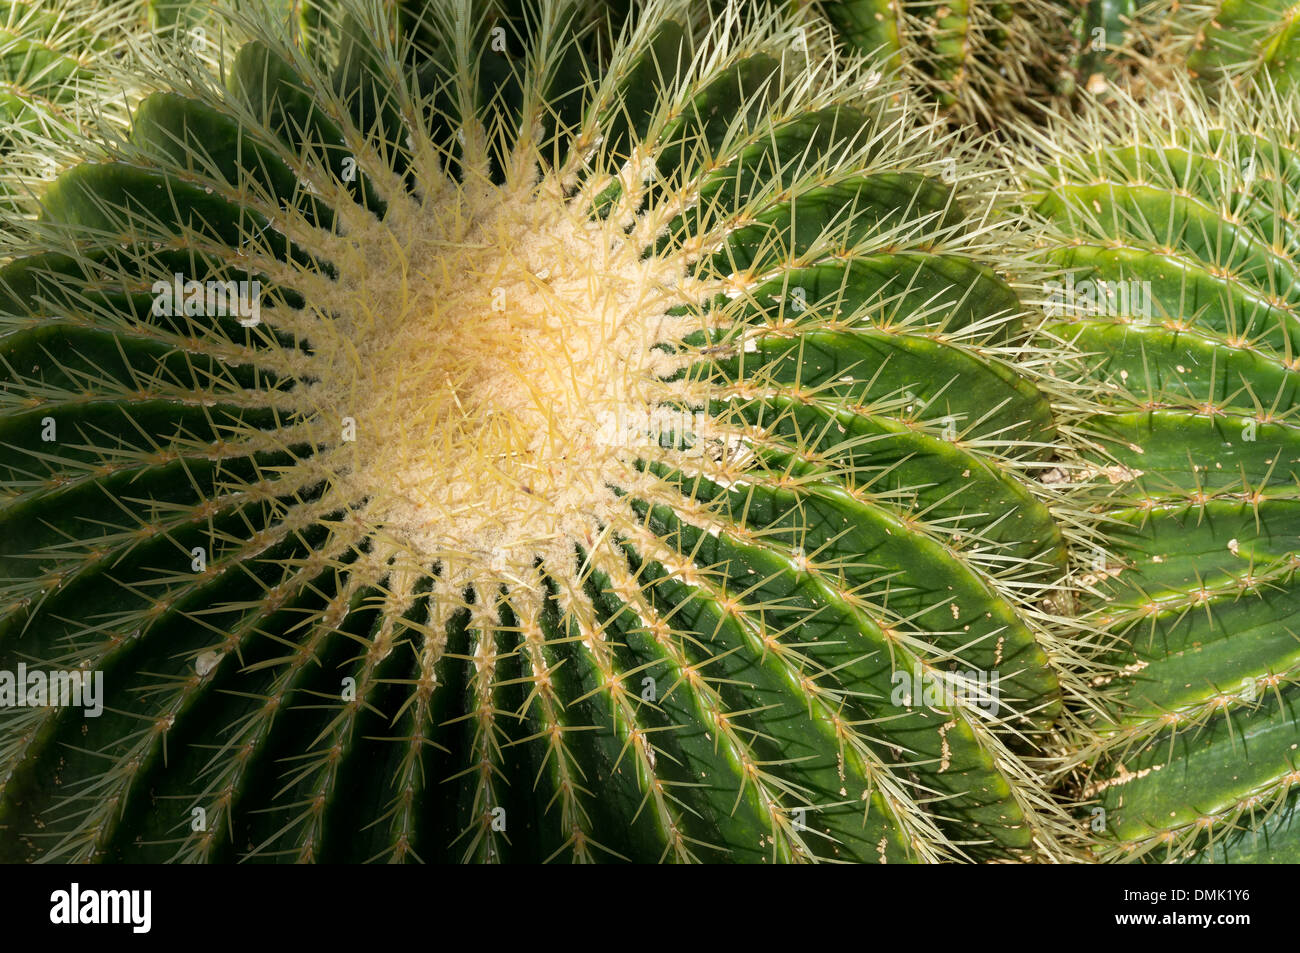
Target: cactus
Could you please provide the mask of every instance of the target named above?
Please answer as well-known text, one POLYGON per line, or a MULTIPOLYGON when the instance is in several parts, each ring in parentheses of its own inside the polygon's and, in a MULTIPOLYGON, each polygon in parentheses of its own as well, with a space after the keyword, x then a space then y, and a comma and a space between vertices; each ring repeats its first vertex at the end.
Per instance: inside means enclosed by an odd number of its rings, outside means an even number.
MULTIPOLYGON (((122 74, 105 75, 100 65, 125 57, 131 41, 151 28, 165 31, 180 26, 199 29, 213 11, 224 8, 191 0, 130 0, 107 3, 102 0, 3 0, 0 4, 0 119, 6 136, 13 137, 16 128, 35 128, 46 134, 76 125, 76 110, 89 100, 103 99, 122 90, 109 85, 122 74)), ((278 17, 292 21, 300 30, 309 31, 315 22, 314 7, 301 0, 287 0, 270 5, 278 17)))
POLYGON ((95 62, 112 60, 124 53, 128 37, 143 13, 136 4, 120 4, 105 12, 92 0, 61 0, 39 3, 28 0, 6 0, 0 4, 0 155, 5 157, 7 169, 0 187, 0 202, 12 207, 57 173, 61 151, 51 148, 51 140, 76 130, 85 109, 113 109, 110 88, 95 62), (46 148, 28 149, 28 140, 34 137, 46 148))
POLYGON ((1080 52, 1077 57, 1080 71, 1088 77, 1109 73, 1116 68, 1113 58, 1114 52, 1126 46, 1130 27, 1138 8, 1138 0, 1077 0, 1074 33, 1080 52))
POLYGON ((1068 10, 1049 0, 1010 0, 996 3, 985 0, 905 0, 893 4, 874 0, 825 0, 815 5, 835 27, 842 42, 851 49, 877 54, 886 67, 903 71, 913 87, 941 106, 957 124, 970 124, 984 131, 1004 131, 1013 118, 1028 116, 1039 119, 1070 95, 1068 63, 1074 47, 1068 10))
POLYGON ((1292 88, 1299 73, 1296 21, 1299 8, 1272 0, 1236 0, 1183 3, 1178 0, 1060 0, 1077 8, 1072 27, 1076 44, 1071 64, 1081 87, 1094 99, 1107 99, 1112 86, 1121 90, 1127 98, 1140 101, 1184 88, 1189 77, 1197 81, 1212 99, 1223 85, 1271 87, 1285 94, 1292 88))
POLYGON ((93 59, 113 56, 125 32, 135 23, 139 11, 130 4, 120 5, 105 17, 94 2, 67 0, 51 3, 38 3, 27 0, 6 0, 0 4, 0 118, 6 138, 14 134, 14 127, 39 129, 47 133, 72 122, 70 114, 78 102, 78 92, 84 93, 94 77, 93 59))
POLYGON ((1148 86, 1163 87, 1171 75, 1182 72, 1187 53, 1186 31, 1187 13, 1167 0, 1015 0, 993 3, 971 0, 958 3, 924 2, 881 3, 876 0, 826 0, 815 5, 834 26, 847 47, 879 52, 890 67, 903 71, 912 87, 939 104, 953 121, 1004 137, 1017 134, 1025 125, 1043 125, 1053 114, 1070 113, 1078 106, 1080 90, 1103 98, 1113 85, 1131 95, 1144 95, 1148 86))
MULTIPOLYGON (((125 122, 124 110, 138 98, 129 65, 135 50, 155 32, 167 36, 181 30, 196 53, 210 58, 221 39, 204 31, 214 6, 189 0, 40 0, 3 0, 0 4, 0 152, 8 168, 0 187, 0 201, 14 214, 30 211, 31 199, 60 169, 78 160, 65 141, 90 117, 108 114, 119 124, 125 122)), ((274 6, 275 14, 287 22, 292 14, 300 35, 312 21, 312 9, 299 0, 274 6)))
POLYGON ((329 18, 321 16, 321 0, 144 0, 147 19, 151 28, 158 31, 185 31, 193 43, 200 45, 218 40, 207 36, 208 27, 221 28, 225 11, 247 8, 258 11, 269 20, 283 26, 296 43, 303 44, 310 50, 315 45, 322 45, 322 41, 335 39, 329 33, 329 18))
POLYGON ((1216 108, 1188 87, 1141 107, 1131 100, 1041 133, 1038 155, 1023 151, 1036 214, 1053 229, 1041 242, 1044 259, 1071 274, 1043 298, 1055 321, 1047 330, 1094 356, 1087 364, 1105 403, 1092 427, 1107 451, 1093 458, 1113 555, 1097 554, 1084 621, 1106 635, 1122 674, 1099 680, 1110 697, 1076 747, 1086 767, 1081 796, 1092 799, 1089 821, 1102 835, 1097 856, 1109 860, 1300 860, 1300 770, 1300 645, 1296 627, 1300 544, 1291 519, 1299 511, 1300 436, 1295 415, 1300 307, 1300 125, 1296 99, 1278 93, 1253 101, 1227 90, 1216 108))
POLYGON ((1171 74, 1180 74, 1184 68, 1186 52, 1178 38, 1177 18, 1167 0, 1148 2, 1141 0, 1068 0, 1075 13, 1072 25, 1075 47, 1071 62, 1078 86, 1095 97, 1106 98, 1112 86, 1117 86, 1130 95, 1142 97, 1150 86, 1163 87, 1171 74))
POLYGON ((1070 464, 1076 394, 1029 338, 1007 255, 1009 225, 976 197, 985 166, 860 58, 834 59, 827 34, 780 14, 746 17, 737 4, 701 24, 688 3, 651 0, 623 24, 584 6, 550 2, 476 13, 469 2, 408 6, 400 25, 382 7, 350 2, 324 15, 339 47, 333 68, 292 43, 285 25, 233 14, 226 34, 249 36, 217 74, 181 50, 139 71, 148 91, 126 127, 109 124, 81 144, 86 159, 47 188, 36 220, 10 217, 12 261, 1 269, 0 669, 103 675, 102 715, 55 707, 0 707, 0 858, 54 860, 950 860, 1078 858, 1071 817, 1048 789, 1063 758, 1060 713, 1086 709, 1093 669, 1059 603, 1071 557, 1096 530, 1049 473, 1070 464))
POLYGON ((1284 91, 1295 88, 1300 77, 1300 7, 1287 0, 1226 0, 1222 3, 1198 11, 1194 21, 1193 50, 1187 62, 1188 68, 1201 79, 1213 85, 1225 80, 1260 79, 1271 82, 1284 91))

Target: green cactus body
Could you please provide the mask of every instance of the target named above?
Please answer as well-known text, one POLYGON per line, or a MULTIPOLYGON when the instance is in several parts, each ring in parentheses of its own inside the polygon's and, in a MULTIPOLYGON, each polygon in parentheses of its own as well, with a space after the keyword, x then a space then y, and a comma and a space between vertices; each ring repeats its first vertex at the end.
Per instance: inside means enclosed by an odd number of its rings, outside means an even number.
MULTIPOLYGON (((174 42, 188 42, 193 52, 211 61, 217 54, 221 38, 207 29, 218 25, 212 16, 218 9, 239 8, 241 0, 220 5, 183 0, 157 4, 142 0, 9 0, 0 4, 0 153, 6 157, 7 173, 0 183, 0 200, 11 214, 31 214, 34 196, 62 169, 79 158, 69 153, 68 141, 88 119, 108 113, 119 122, 139 95, 127 67, 134 49, 150 42, 155 31, 174 42)), ((269 12, 297 36, 303 36, 317 19, 314 8, 294 1, 269 12)), ((267 10, 266 3, 257 3, 256 9, 267 10)))
POLYGON ((1295 821, 1300 758, 1300 641, 1297 637, 1297 591, 1300 440, 1295 418, 1300 296, 1300 236, 1293 213, 1300 202, 1300 141, 1294 101, 1252 105, 1234 98, 1213 112, 1186 89, 1145 111, 1130 105, 1080 131, 1052 130, 1053 161, 1036 169, 1041 192, 1035 212, 1057 229, 1044 254, 1062 268, 1074 270, 1069 287, 1053 286, 1045 300, 1057 334, 1092 355, 1088 369, 1102 387, 1104 410, 1093 423, 1109 454, 1096 460, 1115 556, 1096 560, 1089 620, 1118 641, 1122 674, 1107 680, 1112 699, 1080 754, 1092 764, 1085 793, 1095 802, 1094 821, 1106 840, 1101 856, 1121 860, 1295 860, 1300 858, 1300 828, 1295 821))
POLYGON ((188 31, 192 43, 216 42, 216 37, 207 37, 208 27, 219 27, 231 12, 250 12, 284 28, 295 41, 304 44, 309 51, 320 44, 328 32, 330 18, 322 15, 322 5, 316 0, 143 0, 146 9, 145 14, 150 28, 161 31, 178 30, 188 31))
MULTIPOLYGON (((91 92, 102 92, 105 80, 99 67, 122 56, 131 37, 139 38, 148 27, 165 30, 181 25, 199 29, 219 7, 191 0, 104 2, 100 0, 6 0, 0 4, 0 122, 4 122, 6 136, 13 136, 13 126, 32 126, 46 132, 72 124, 71 108, 91 92)), ((271 15, 293 23, 300 30, 309 32, 319 19, 313 6, 298 0, 288 0, 278 6, 259 3, 257 8, 273 7, 271 15)))
POLYGON ((1136 0, 1089 0, 1081 4, 1076 36, 1084 52, 1081 61, 1085 69, 1091 67, 1093 72, 1101 70, 1107 63, 1105 53, 1124 44, 1127 29, 1138 7, 1136 0))
POLYGON ((901 0, 842 0, 842 2, 822 2, 820 8, 839 34, 852 48, 867 52, 892 69, 901 68, 904 37, 901 28, 903 17, 901 0))
POLYGON ((549 2, 512 21, 447 3, 425 10, 406 44, 380 9, 357 7, 330 25, 344 41, 332 75, 270 28, 237 51, 219 87, 201 65, 159 64, 128 131, 52 184, 16 258, 0 272, 3 362, 0 665, 103 673, 103 715, 62 708, 0 708, 0 857, 57 860, 910 860, 1069 857, 1068 817, 1046 790, 1061 705, 1081 689, 1044 599, 1058 587, 1081 515, 1036 479, 1060 443, 1040 357, 1024 344, 1017 293, 999 273, 997 227, 958 200, 971 171, 943 155, 946 135, 911 112, 860 63, 826 60, 821 34, 799 50, 783 18, 701 29, 683 4, 653 3, 627 27, 549 2), (255 314, 238 282, 259 282, 255 314))
POLYGON ((1203 21, 1195 37, 1195 47, 1187 62, 1188 68, 1197 76, 1211 83, 1243 77, 1266 78, 1283 91, 1295 88, 1300 77, 1300 7, 1287 0, 1225 0, 1208 20, 1203 21))

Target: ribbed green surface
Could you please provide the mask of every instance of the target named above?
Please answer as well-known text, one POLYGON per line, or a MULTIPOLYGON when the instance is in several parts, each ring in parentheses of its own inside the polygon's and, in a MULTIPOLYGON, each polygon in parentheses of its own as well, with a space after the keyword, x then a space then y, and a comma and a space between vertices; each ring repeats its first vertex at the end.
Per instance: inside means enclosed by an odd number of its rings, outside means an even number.
POLYGON ((0 713, 0 857, 11 860, 796 860, 890 861, 1064 855, 1055 833, 1064 818, 1026 767, 1060 709, 1061 690, 1028 607, 1066 568, 1062 532, 1024 474, 1045 464, 1056 436, 1048 399, 1013 364, 1019 305, 956 199, 922 122, 844 84, 819 97, 793 92, 804 77, 781 31, 744 34, 687 90, 673 76, 700 40, 682 16, 640 32, 586 90, 567 12, 535 18, 510 49, 551 54, 541 75, 491 50, 489 18, 454 37, 446 10, 422 23, 435 39, 399 54, 382 44, 383 24, 359 19, 332 80, 266 39, 243 48, 229 76, 230 92, 155 93, 140 106, 123 159, 73 168, 46 194, 43 234, 81 239, 80 255, 32 255, 0 270, 1 438, 0 665, 84 666, 105 673, 107 710, 95 720, 63 708, 0 713), (703 288, 739 282, 745 295, 702 297, 685 309, 715 316, 710 331, 678 342, 696 360, 681 375, 710 382, 708 414, 747 423, 754 463, 730 479, 666 454, 629 459, 624 516, 577 539, 564 563, 539 561, 533 583, 449 593, 436 553, 401 584, 373 560, 386 531, 362 519, 366 502, 309 479, 305 463, 332 450, 293 409, 304 382, 279 369, 307 342, 230 319, 151 314, 152 276, 263 276, 276 308, 298 309, 345 267, 321 258, 343 222, 386 221, 443 170, 482 176, 457 129, 472 116, 505 129, 542 101, 548 161, 563 162, 573 146, 564 121, 613 150, 569 187, 611 215, 623 187, 604 176, 643 142, 661 173, 640 215, 664 209, 687 190, 712 199, 681 210, 649 238, 654 255, 676 256, 702 235, 722 238, 691 265, 703 288), (895 670, 998 672, 1002 705, 991 718, 957 701, 891 703, 895 670), (191 547, 208 546, 206 570, 192 572, 191 547), (39 439, 45 417, 57 419, 58 441, 39 439), (345 184, 353 204, 344 209, 326 190, 345 184), (677 109, 652 115, 662 96, 677 96, 677 109), (464 62, 478 62, 477 84, 464 85, 464 62), (651 473, 667 491, 641 493, 651 473))
POLYGON ((1054 331, 1086 351, 1089 371, 1102 386, 1108 412, 1093 421, 1112 457, 1101 460, 1117 558, 1094 573, 1101 599, 1092 602, 1091 620, 1129 644, 1115 660, 1126 669, 1109 684, 1114 704, 1095 725, 1101 736, 1087 791, 1105 812, 1103 857, 1293 862, 1300 857, 1300 841, 1293 826, 1300 738, 1300 656, 1295 569, 1300 563, 1300 434, 1295 421, 1300 260, 1294 212, 1300 202, 1300 140, 1292 118, 1271 127, 1244 109, 1223 121, 1193 99, 1144 116, 1129 108, 1116 117, 1113 138, 1064 143, 1059 163, 1044 174, 1036 212, 1060 228, 1059 245, 1048 245, 1047 258, 1076 272, 1075 314, 1058 295, 1054 331), (1106 281, 1117 294, 1084 300, 1082 289, 1099 290, 1106 281))

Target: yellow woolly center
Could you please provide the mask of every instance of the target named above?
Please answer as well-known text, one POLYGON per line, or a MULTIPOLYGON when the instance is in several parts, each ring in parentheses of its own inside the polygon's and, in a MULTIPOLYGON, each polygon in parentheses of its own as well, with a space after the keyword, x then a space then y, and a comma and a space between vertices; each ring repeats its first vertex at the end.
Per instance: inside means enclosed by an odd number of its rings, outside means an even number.
POLYGON ((335 292, 317 305, 306 330, 315 380, 302 391, 315 416, 338 433, 324 457, 331 481, 345 486, 351 499, 367 499, 365 519, 417 554, 486 566, 500 574, 572 553, 575 542, 589 539, 619 501, 611 487, 625 483, 638 450, 630 433, 671 395, 665 378, 682 364, 670 346, 699 325, 699 317, 671 317, 665 312, 681 299, 682 274, 677 264, 642 254, 620 226, 592 218, 544 185, 471 188, 450 182, 424 203, 402 202, 366 232, 349 236, 354 255, 341 265, 335 292))

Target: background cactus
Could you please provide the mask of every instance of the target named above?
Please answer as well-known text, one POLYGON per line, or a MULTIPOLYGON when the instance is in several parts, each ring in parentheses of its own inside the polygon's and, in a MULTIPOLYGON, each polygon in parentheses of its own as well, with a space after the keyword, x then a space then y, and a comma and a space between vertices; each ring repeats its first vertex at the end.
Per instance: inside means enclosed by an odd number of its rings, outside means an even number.
MULTIPOLYGON (((322 16, 322 9, 331 0, 143 0, 149 27, 160 32, 183 31, 191 43, 201 50, 206 43, 220 42, 219 36, 208 36, 209 29, 220 31, 227 11, 249 10, 284 28, 293 41, 309 50, 328 45, 338 39, 330 34, 331 17, 322 16)), ((391 9, 402 6, 389 0, 388 5, 391 9)))
POLYGON ((95 75, 91 63, 96 57, 114 57, 127 30, 134 25, 143 8, 119 3, 114 11, 101 11, 95 2, 70 2, 38 3, 27 0, 8 0, 0 5, 0 116, 6 137, 14 134, 14 127, 35 127, 47 132, 71 123, 71 111, 78 103, 77 93, 86 91, 95 75))
POLYGON ((1047 0, 1012 0, 1008 2, 917 0, 890 3, 879 0, 825 0, 814 5, 835 27, 839 38, 847 47, 877 56, 886 69, 901 70, 913 87, 941 106, 959 124, 970 124, 983 131, 1005 132, 1013 118, 1027 116, 1040 120, 1070 97, 1072 81, 1067 67, 1077 44, 1071 33, 1071 10, 1047 0))
POLYGON ((51 141, 76 130, 86 109, 111 109, 115 107, 101 71, 95 66, 97 60, 110 61, 122 54, 132 30, 139 24, 144 8, 128 2, 103 11, 94 0, 62 0, 40 3, 29 0, 8 0, 0 5, 0 154, 6 158, 6 175, 0 182, 0 202, 13 206, 56 174, 62 154, 49 148, 51 141), (33 136, 43 148, 27 148, 33 136))
POLYGON ((1172 76, 1185 72, 1186 51, 1177 26, 1179 4, 1160 0, 1068 0, 1067 7, 1073 7, 1072 30, 1075 48, 1070 63, 1076 77, 1076 86, 1095 97, 1107 98, 1112 87, 1117 86, 1128 95, 1142 98, 1150 87, 1163 88, 1172 76))
MULTIPOLYGON (((0 199, 13 215, 30 210, 32 199, 59 170, 79 160, 68 141, 89 118, 125 124, 125 112, 139 97, 134 78, 125 64, 132 59, 132 49, 148 42, 155 31, 174 43, 189 43, 194 54, 211 61, 221 41, 210 14, 244 0, 227 0, 221 5, 184 0, 6 0, 0 4, 0 155, 5 156, 6 174, 0 182, 0 199)), ((313 29, 315 8, 299 0, 273 4, 259 2, 256 6, 293 27, 295 37, 319 37, 322 31, 313 29)))
POLYGON ((1075 39, 1080 51, 1077 58, 1078 68, 1088 81, 1097 76, 1105 77, 1116 70, 1115 51, 1125 48, 1130 27, 1138 7, 1136 0, 1076 0, 1076 18, 1073 22, 1075 39))
POLYGON ((860 61, 832 59, 827 37, 783 17, 692 22, 689 4, 651 2, 627 25, 556 2, 498 15, 451 2, 408 11, 404 33, 381 8, 348 5, 328 22, 341 51, 332 73, 289 41, 288 26, 235 17, 253 37, 225 67, 226 87, 194 59, 138 67, 148 89, 125 135, 111 126, 47 192, 0 275, 4 387, 0 664, 104 671, 108 707, 94 720, 67 709, 7 709, 0 718, 0 856, 52 860, 394 859, 899 860, 1074 857, 1067 814, 1047 790, 1063 751, 1053 723, 1090 691, 1069 622, 1050 608, 1090 519, 1039 474, 1062 465, 1074 396, 1027 341, 1016 291, 1001 273, 1004 230, 972 196, 980 165, 860 61), (260 282, 257 312, 185 298, 182 282, 260 282), (995 677, 992 706, 968 691, 995 677))
POLYGON ((1027 150, 1017 158, 1037 188, 1034 212, 1055 229, 1041 250, 1048 262, 1071 271, 1069 287, 1054 286, 1043 302, 1056 319, 1050 330, 1078 345, 1102 389, 1104 408, 1092 422, 1105 453, 1094 458, 1113 556, 1097 555, 1085 620, 1113 640, 1121 675, 1100 680, 1111 697, 1078 748, 1088 767, 1082 794, 1096 804, 1088 820, 1103 834, 1102 859, 1292 861, 1300 857, 1300 826, 1295 822, 1300 760, 1300 647, 1295 622, 1300 545, 1294 526, 1300 457, 1295 413, 1300 262, 1300 126, 1294 97, 1249 101, 1228 91, 1216 109, 1187 87, 1149 105, 1094 110, 1083 124, 1061 124, 1042 134, 1038 161, 1027 150))
POLYGON ((1225 80, 1266 78, 1284 91, 1295 88, 1300 77, 1300 7, 1286 0, 1226 0, 1205 8, 1193 7, 1195 31, 1188 67, 1195 75, 1212 84, 1225 80))

